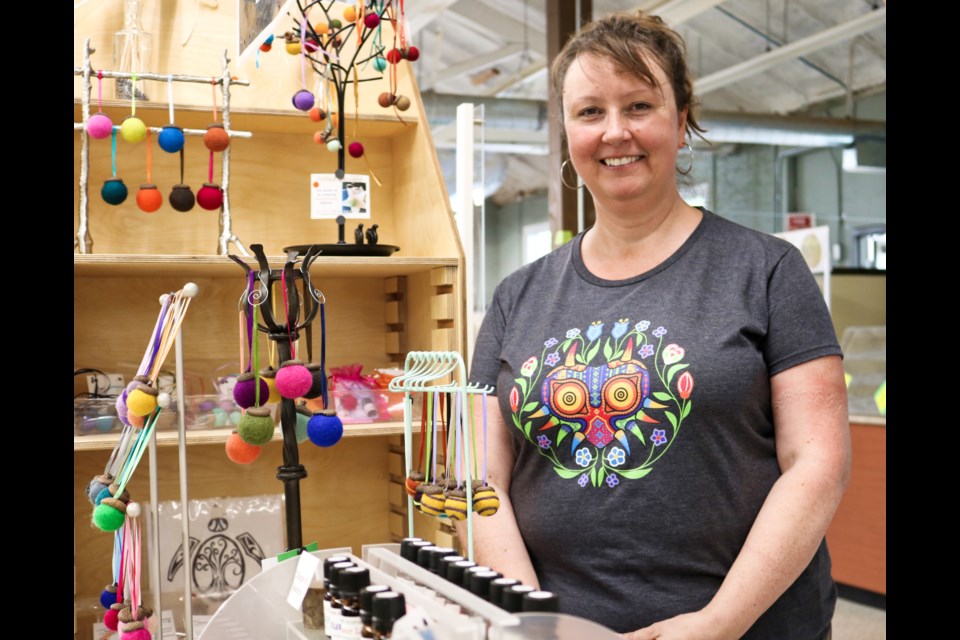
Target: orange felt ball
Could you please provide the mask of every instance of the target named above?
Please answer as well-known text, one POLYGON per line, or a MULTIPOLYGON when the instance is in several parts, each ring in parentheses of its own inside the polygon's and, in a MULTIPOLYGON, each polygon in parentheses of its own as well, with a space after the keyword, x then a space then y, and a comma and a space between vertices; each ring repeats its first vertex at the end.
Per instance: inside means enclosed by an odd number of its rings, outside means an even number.
POLYGON ((352 22, 356 21, 357 16, 356 9, 351 6, 347 6, 343 11, 343 17, 344 21, 348 22, 352 22))
POLYGON ((151 184, 142 184, 137 194, 136 200, 138 206, 143 212, 150 213, 157 211, 162 205, 163 201, 163 197, 155 185, 151 184))
POLYGON ((325 131, 320 130, 313 133, 313 139, 316 144, 325 144, 326 140, 325 131))
POLYGON ((237 431, 234 431, 228 438, 225 447, 227 457, 232 461, 238 464, 249 464, 258 459, 261 453, 261 447, 249 444, 241 439, 237 431))
POLYGON ((310 119, 315 122, 319 122, 326 118, 326 112, 318 107, 314 107, 309 110, 308 114, 310 119))
POLYGON ((221 124, 215 123, 208 126, 206 132, 203 137, 203 142, 207 149, 216 152, 220 152, 226 149, 229 144, 229 135, 221 124))
POLYGON ((318 34, 327 34, 330 30, 329 24, 325 22, 319 22, 314 25, 314 31, 318 34))
POLYGON ((339 123, 339 113, 335 112, 329 115, 333 127, 338 127, 339 123))

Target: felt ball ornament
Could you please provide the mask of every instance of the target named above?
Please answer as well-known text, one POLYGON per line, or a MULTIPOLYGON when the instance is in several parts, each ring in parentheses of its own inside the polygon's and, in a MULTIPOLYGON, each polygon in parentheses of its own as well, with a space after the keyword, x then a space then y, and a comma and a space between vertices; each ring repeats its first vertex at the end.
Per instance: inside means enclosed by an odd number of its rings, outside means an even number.
POLYGON ((216 152, 220 152, 226 149, 229 145, 229 136, 222 124, 217 123, 213 123, 207 126, 206 132, 203 137, 204 144, 207 149, 216 152))
POLYGON ((412 471, 409 476, 405 480, 404 489, 408 496, 415 497, 417 493, 417 488, 424 480, 424 474, 419 471, 412 471))
POLYGON ((467 506, 466 493, 461 489, 454 489, 447 492, 444 504, 444 513, 450 518, 454 520, 464 520, 467 515, 467 506))
POLYGON ((152 213, 157 211, 163 204, 163 197, 155 185, 147 183, 141 185, 136 197, 137 206, 146 213, 152 213))
POLYGON ((158 145, 166 152, 171 153, 179 152, 183 147, 185 143, 185 136, 183 130, 179 127, 173 124, 167 124, 162 129, 157 138, 158 145))
POLYGON ((153 412, 157 407, 158 390, 151 387, 143 383, 138 383, 136 387, 133 391, 129 392, 126 403, 128 411, 128 418, 131 414, 137 416, 146 416, 153 412))
POLYGON ((127 508, 126 512, 128 517, 134 518, 138 518, 141 514, 141 507, 139 503, 135 502, 130 502, 127 504, 127 508))
MULTIPOLYGON (((238 464, 250 464, 259 458, 262 450, 260 446, 250 444, 244 441, 239 435, 238 431, 234 430, 228 438, 225 447, 227 457, 232 461, 238 464)), ((271 439, 272 437, 272 428, 271 430, 271 439)))
POLYGON ((115 405, 118 417, 124 425, 129 425, 130 423, 127 415, 128 413, 126 405, 126 400, 127 392, 125 388, 117 397, 115 405))
POLYGON ((103 622, 106 628, 112 631, 117 631, 119 624, 119 612, 124 609, 126 605, 118 602, 111 605, 109 609, 105 612, 103 622))
POLYGON ((315 105, 315 99, 313 94, 309 90, 301 89, 293 96, 292 103, 295 108, 301 111, 308 111, 315 105))
POLYGON ((342 147, 340 140, 335 138, 327 142, 327 147, 329 151, 334 152, 338 152, 342 147))
POLYGON ((260 45, 259 50, 265 52, 269 52, 272 48, 272 43, 266 42, 264 42, 264 43, 260 45))
POLYGON ((314 31, 318 34, 323 35, 329 33, 330 27, 328 23, 324 22, 318 22, 314 27, 314 31))
POLYGON ((378 97, 378 103, 381 107, 385 108, 389 108, 393 104, 395 97, 394 95, 387 92, 382 92, 378 97))
POLYGON ((352 6, 348 6, 344 8, 342 16, 344 21, 349 22, 356 22, 357 16, 356 9, 352 6))
POLYGON ((145 420, 146 416, 141 416, 128 412, 128 420, 131 426, 137 429, 142 429, 145 424, 145 420))
POLYGON ((318 446, 325 447, 329 447, 334 445, 341 439, 343 432, 343 424, 341 420, 332 409, 328 409, 319 412, 315 412, 308 422, 307 430, 309 439, 318 446))
MULTIPOLYGON (((240 408, 247 409, 256 405, 256 382, 254 372, 247 372, 239 375, 233 390, 233 399, 240 408)), ((269 397, 270 391, 267 382, 261 378, 259 382, 260 391, 259 395, 260 405, 264 404, 269 397)))
POLYGON ((326 144, 327 140, 327 132, 322 130, 314 132, 313 139, 316 144, 326 144))
POLYGON ((261 380, 266 380, 269 390, 269 396, 266 401, 268 403, 276 403, 280 402, 282 396, 279 392, 276 385, 276 377, 277 371, 271 366, 270 366, 260 371, 261 380))
POLYGON ((151 634, 142 621, 135 621, 126 623, 121 622, 119 625, 120 636, 120 640, 151 640, 151 634))
POLYGON ((314 107, 309 110, 308 115, 311 120, 315 122, 319 122, 326 118, 326 112, 318 107, 314 107))
POLYGON ((304 402, 297 406, 296 416, 295 433, 297 442, 302 443, 308 439, 308 426, 311 415, 304 402))
POLYGON ((312 375, 305 365, 299 360, 290 360, 283 363, 276 374, 276 388, 282 397, 290 399, 295 399, 303 396, 303 394, 309 391, 312 385, 313 381, 312 375))
POLYGON ((102 199, 109 204, 114 205, 118 205, 125 201, 128 194, 128 190, 122 179, 117 177, 113 177, 105 180, 101 192, 102 199))
POLYGON ((499 508, 500 502, 495 490, 491 487, 484 484, 474 491, 473 500, 474 511, 481 516, 491 516, 495 514, 499 508))
POLYGON ((109 485, 113 483, 113 477, 108 474, 101 474, 93 478, 87 486, 87 494, 92 504, 97 505, 97 498, 102 490, 109 487, 109 485))
POLYGON ((250 445, 261 446, 267 444, 272 439, 274 432, 274 421, 269 408, 262 406, 249 408, 241 419, 237 431, 240 438, 246 443, 250 445))
POLYGON ((307 38, 303 43, 303 49, 308 53, 313 53, 317 51, 320 47, 319 43, 315 40, 311 38, 307 38))
POLYGON ((189 186, 185 184, 176 184, 172 189, 168 197, 169 204, 177 211, 182 212, 188 212, 194 207, 196 200, 195 196, 189 186))
POLYGON ((223 192, 219 185, 212 183, 203 183, 203 185, 197 194, 196 199, 198 205, 205 210, 214 210, 220 208, 223 202, 223 192))
POLYGON ((104 498, 95 508, 93 513, 92 520, 95 526, 101 530, 107 532, 111 532, 119 530, 123 525, 126 515, 126 504, 120 500, 113 498, 104 498))
POLYGON ((100 599, 100 603, 104 608, 109 610, 112 605, 117 603, 118 594, 117 596, 118 585, 114 583, 105 588, 101 594, 100 599))
POLYGON ((286 52, 291 55, 299 55, 301 52, 301 44, 299 40, 290 39, 286 41, 285 46, 286 52))
POLYGON ((320 397, 323 393, 326 387, 326 378, 320 363, 308 363, 306 366, 310 372, 312 381, 310 388, 301 396, 307 399, 312 399, 320 397))
POLYGON ((137 612, 135 617, 132 611, 132 607, 129 603, 125 603, 126 606, 118 613, 118 621, 121 625, 139 621, 142 622, 154 614, 152 608, 141 605, 137 607, 137 612))
POLYGON ((108 487, 103 487, 93 502, 95 506, 100 504, 104 498, 109 498, 113 496, 108 487))
POLYGON ((432 484, 428 484, 422 489, 419 510, 426 515, 434 516, 438 516, 444 513, 445 503, 446 499, 440 487, 432 484))
POLYGON ((373 29, 377 27, 380 22, 380 18, 378 14, 374 12, 369 12, 364 15, 364 25, 369 29, 373 29))
POLYGON ((118 496, 117 493, 119 489, 119 484, 113 483, 106 488, 109 493, 109 497, 117 499, 127 504, 130 500, 130 496, 129 492, 125 489, 118 496))
POLYGON ((395 105, 398 110, 402 111, 406 111, 411 106, 411 102, 409 98, 405 96, 397 96, 395 100, 395 105))
POLYGON ((410 46, 402 52, 404 55, 403 57, 412 62, 417 60, 420 55, 419 49, 414 46, 410 46))
POLYGON ((102 139, 110 136, 112 132, 113 126, 112 120, 104 113, 96 113, 89 118, 86 127, 87 134, 96 139, 102 139))
POLYGON ((341 28, 342 26, 342 22, 338 19, 331 19, 329 25, 330 23, 330 28, 333 30, 337 30, 341 28))
POLYGON ((391 64, 397 64, 401 61, 402 57, 401 50, 394 48, 387 52, 386 57, 387 61, 391 64))
POLYGON ((354 141, 348 145, 348 152, 352 158, 359 158, 363 156, 364 152, 364 148, 362 143, 354 141))
POLYGON ((127 116, 121 123, 120 132, 121 136, 126 142, 133 143, 138 143, 143 141, 146 137, 146 126, 143 121, 135 116, 127 116))

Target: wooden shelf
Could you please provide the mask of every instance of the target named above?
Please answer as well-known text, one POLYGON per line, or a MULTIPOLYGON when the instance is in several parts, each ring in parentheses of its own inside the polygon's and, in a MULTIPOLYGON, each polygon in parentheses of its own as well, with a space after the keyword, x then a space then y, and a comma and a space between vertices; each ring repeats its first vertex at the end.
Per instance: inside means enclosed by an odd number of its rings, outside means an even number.
MULTIPOLYGON (((169 276, 192 277, 234 277, 242 274, 241 267, 227 256, 197 255, 141 255, 103 254, 74 254, 74 277, 146 277, 169 276)), ((311 266, 311 275, 321 277, 389 277, 424 273, 438 267, 457 267, 457 258, 385 257, 325 257, 319 256, 311 266)), ((287 259, 282 256, 268 257, 271 267, 282 267, 287 259)), ((256 257, 242 257, 249 266, 256 267, 256 257)))
MULTIPOLYGON (((350 438, 370 436, 403 435, 404 431, 403 422, 377 422, 358 424, 345 424, 343 438, 350 438)), ((113 449, 120 435, 118 432, 74 437, 74 451, 109 451, 113 449)), ((234 428, 224 428, 220 429, 187 430, 186 435, 187 446, 208 444, 224 445, 234 428)), ((166 447, 178 446, 178 431, 156 431, 157 446, 166 447)), ((278 426, 275 430, 272 441, 282 440, 282 435, 278 426)), ((413 433, 419 433, 420 425, 418 420, 413 426, 413 433)))
MULTIPOLYGON (((254 136, 258 133, 301 133, 308 137, 325 124, 311 121, 306 113, 298 111, 291 106, 289 111, 262 109, 253 110, 230 108, 230 129, 251 132, 254 136)), ((417 123, 415 113, 401 115, 403 122, 385 110, 383 115, 362 114, 359 119, 359 129, 366 138, 393 137, 399 135, 417 123)), ((213 112, 211 106, 175 105, 174 120, 178 127, 192 129, 204 129, 213 122, 213 112)), ((152 102, 138 102, 136 106, 137 114, 148 126, 161 127, 169 123, 169 105, 152 102)), ((131 114, 130 103, 106 99, 102 104, 103 112, 110 116, 115 125, 119 125, 123 118, 131 114)), ((82 123, 82 105, 79 99, 74 99, 74 123, 82 123)), ((352 113, 347 113, 347 127, 352 131, 355 119, 352 113)), ((92 99, 90 107, 90 114, 98 112, 96 103, 92 99)), ((217 119, 222 123, 222 117, 218 111, 217 119)))

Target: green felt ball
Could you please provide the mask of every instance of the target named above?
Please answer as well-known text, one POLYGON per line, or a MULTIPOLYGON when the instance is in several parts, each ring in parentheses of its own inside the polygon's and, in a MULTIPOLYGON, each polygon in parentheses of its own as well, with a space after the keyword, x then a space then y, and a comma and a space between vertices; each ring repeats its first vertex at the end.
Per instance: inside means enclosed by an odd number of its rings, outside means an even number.
POLYGON ((309 423, 310 417, 299 412, 297 412, 295 430, 297 443, 304 443, 308 438, 308 432, 307 428, 309 423))
POLYGON ((268 410, 264 407, 253 408, 248 409, 246 413, 240 420, 237 431, 241 439, 245 442, 252 445, 261 446, 266 444, 271 441, 274 433, 274 421, 268 410), (256 410, 265 409, 263 412, 256 410))
POLYGON ((102 503, 95 507, 92 518, 95 525, 100 529, 106 532, 111 532, 119 530, 123 525, 125 518, 125 513, 114 507, 108 504, 102 503))

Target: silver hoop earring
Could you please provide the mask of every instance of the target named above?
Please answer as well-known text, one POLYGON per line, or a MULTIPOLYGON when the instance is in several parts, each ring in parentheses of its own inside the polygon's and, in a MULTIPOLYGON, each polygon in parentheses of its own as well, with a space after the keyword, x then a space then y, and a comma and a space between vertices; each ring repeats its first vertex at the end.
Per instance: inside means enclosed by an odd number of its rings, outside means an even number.
POLYGON ((564 169, 571 161, 568 159, 561 164, 560 171, 560 178, 563 185, 569 189, 573 190, 577 190, 583 187, 583 185, 577 186, 570 186, 564 178, 564 169))
POLYGON ((686 148, 689 152, 690 160, 688 167, 685 169, 676 168, 678 173, 685 176, 690 174, 692 170, 694 161, 694 155, 692 147, 688 142, 685 142, 682 148, 686 148))

